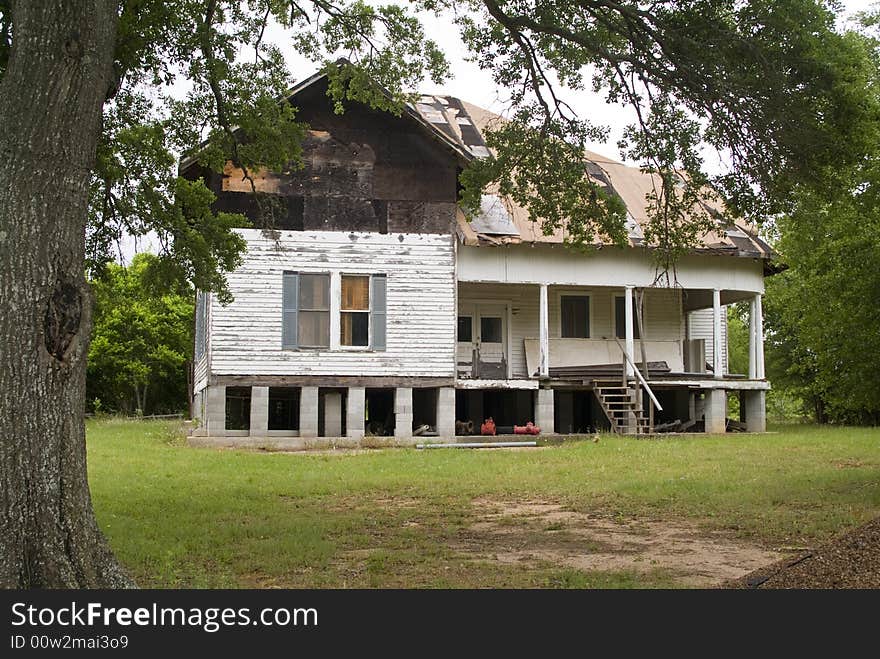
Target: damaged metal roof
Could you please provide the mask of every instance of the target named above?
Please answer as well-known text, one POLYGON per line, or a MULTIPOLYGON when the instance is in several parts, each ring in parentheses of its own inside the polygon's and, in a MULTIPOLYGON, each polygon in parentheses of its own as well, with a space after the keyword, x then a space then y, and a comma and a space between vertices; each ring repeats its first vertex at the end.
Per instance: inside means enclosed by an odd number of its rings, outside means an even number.
MULTIPOLYGON (((467 245, 495 245, 519 242, 559 244, 565 242, 566 232, 564 227, 545 233, 541 223, 532 219, 527 210, 489 190, 482 200, 480 214, 468 222, 463 213, 458 214, 459 237, 467 245)), ((627 208, 626 224, 629 241, 632 246, 645 246, 644 229, 649 220, 650 203, 645 196, 659 188, 659 177, 590 151, 585 156, 590 177, 610 194, 619 198, 627 208)), ((448 139, 453 140, 474 157, 487 157, 491 154, 482 135, 484 131, 505 121, 503 117, 451 96, 422 95, 413 107, 432 128, 448 139)), ((737 256, 770 259, 775 256, 770 246, 757 235, 757 231, 742 220, 737 220, 734 224, 705 234, 700 249, 737 256)), ((721 219, 721 209, 703 202, 704 210, 721 219)), ((603 242, 597 238, 597 245, 603 242)))

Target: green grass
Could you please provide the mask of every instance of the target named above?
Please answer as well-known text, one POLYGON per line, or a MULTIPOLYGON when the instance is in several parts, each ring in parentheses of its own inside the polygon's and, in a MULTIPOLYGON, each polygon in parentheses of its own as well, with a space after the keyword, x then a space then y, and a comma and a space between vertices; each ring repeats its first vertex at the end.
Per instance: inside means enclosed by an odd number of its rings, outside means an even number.
MULTIPOLYGON (((473 500, 556 502, 572 510, 632 519, 688 520, 709 531, 721 531, 766 547, 812 545, 880 514, 880 429, 786 426, 769 435, 692 436, 647 440, 603 436, 600 442, 570 442, 534 451, 494 451, 393 449, 341 454, 288 454, 188 448, 172 422, 90 421, 87 431, 90 483, 99 522, 115 551, 143 587, 667 587, 676 585, 675 576, 658 570, 648 573, 579 571, 539 560, 516 566, 493 560, 490 551, 463 551, 480 513, 473 500)), ((563 526, 543 523, 538 532, 558 533, 563 526)))

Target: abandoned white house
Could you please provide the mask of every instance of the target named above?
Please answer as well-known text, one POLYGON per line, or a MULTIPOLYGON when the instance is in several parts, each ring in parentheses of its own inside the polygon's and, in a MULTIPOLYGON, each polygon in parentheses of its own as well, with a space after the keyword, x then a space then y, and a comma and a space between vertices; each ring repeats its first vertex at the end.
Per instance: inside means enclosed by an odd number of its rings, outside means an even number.
MULTIPOLYGON (((451 97, 426 96, 399 117, 352 103, 342 115, 334 114, 326 94, 326 77, 317 74, 292 90, 290 99, 310 128, 304 147, 304 170, 259 173, 256 190, 276 200, 285 209, 272 230, 239 229, 248 244, 242 265, 227 277, 235 301, 224 307, 210 293, 197 295, 194 408, 201 421, 193 436, 194 443, 304 446, 332 437, 358 442, 366 435, 387 435, 400 444, 414 441, 413 430, 446 439, 471 431, 479 435, 481 422, 491 416, 501 433, 532 420, 546 433, 576 433, 610 427, 621 432, 649 432, 654 425, 675 421, 710 432, 725 431, 727 391, 739 391, 749 430, 765 430, 765 399, 761 301, 765 274, 772 271, 772 250, 743 224, 720 230, 678 262, 675 287, 657 285, 655 262, 641 240, 651 176, 612 160, 589 154, 591 174, 627 205, 630 246, 578 251, 565 246, 563 230, 548 236, 519 209, 492 195, 485 195, 482 215, 469 223, 457 206, 458 174, 472 158, 490 155, 481 134, 494 115, 451 97), (726 373, 726 305, 740 300, 751 303, 749 374, 726 373)), ((212 174, 192 160, 182 163, 183 176, 205 176, 217 196, 217 208, 254 216, 255 202, 249 183, 230 165, 222 175, 212 174)))

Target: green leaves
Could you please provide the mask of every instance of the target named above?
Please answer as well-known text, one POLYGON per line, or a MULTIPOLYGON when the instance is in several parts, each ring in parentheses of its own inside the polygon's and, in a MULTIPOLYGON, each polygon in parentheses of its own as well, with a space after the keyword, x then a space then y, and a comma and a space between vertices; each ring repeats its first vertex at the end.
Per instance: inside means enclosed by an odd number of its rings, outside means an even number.
MULTIPOLYGON (((869 89, 876 86, 877 73, 872 40, 856 32, 837 33, 832 5, 816 0, 783 0, 779 2, 719 0, 658 1, 650 3, 579 0, 471 0, 468 13, 459 19, 465 39, 479 65, 492 73, 497 83, 510 90, 513 119, 556 140, 596 130, 588 117, 577 117, 565 103, 565 94, 588 88, 605 94, 606 100, 634 108, 637 118, 620 144, 622 154, 659 178, 646 237, 670 263, 706 231, 728 221, 705 210, 714 190, 723 194, 728 209, 757 221, 790 208, 794 190, 807 187, 829 198, 837 193, 834 168, 859 162, 877 141, 880 105, 869 89), (718 151, 729 170, 711 175, 700 154, 706 149, 718 151), (570 126, 565 132, 553 127, 561 124, 570 126)), ((535 197, 534 215, 552 210, 551 225, 577 220, 581 209, 570 203, 580 197, 553 190, 535 197)), ((480 164, 469 185, 503 182, 506 168, 480 164)), ((515 159, 518 146, 512 139, 497 139, 500 160, 515 159)), ((600 221, 591 231, 578 231, 586 238, 609 231, 600 221)))
POLYGON ((461 180, 463 186, 462 201, 468 211, 475 213, 479 210, 481 192, 488 184, 495 184, 500 194, 508 196, 521 206, 529 209, 532 217, 540 222, 546 235, 564 227, 566 240, 580 246, 593 244, 599 237, 605 242, 622 243, 626 238, 624 227, 626 211, 623 202, 591 178, 583 149, 577 145, 585 143, 585 133, 570 133, 571 125, 560 122, 550 122, 541 129, 530 128, 529 117, 539 111, 533 106, 521 111, 517 120, 504 124, 486 135, 487 146, 498 154, 496 158, 487 158, 476 162, 462 173, 461 180))
POLYGON ((849 196, 839 196, 830 202, 820 196, 805 190, 798 193, 791 213, 778 221, 779 240, 777 245, 789 267, 787 271, 768 280, 766 302, 768 373, 774 383, 799 396, 820 421, 875 422, 880 415, 880 270, 877 266, 880 261, 880 154, 878 150, 864 166, 837 172, 840 187, 853 193, 849 196))
POLYGON ((176 412, 186 408, 186 371, 192 348, 193 293, 191 288, 179 285, 179 279, 171 289, 161 281, 162 265, 157 257, 149 254, 139 254, 128 268, 113 264, 108 266, 102 278, 92 283, 95 297, 94 330, 89 352, 87 382, 88 400, 100 399, 102 407, 131 413, 140 408, 144 413, 159 412, 176 412))
MULTIPOLYGON (((573 113, 563 95, 592 87, 609 101, 634 108, 636 118, 618 145, 623 156, 639 163, 655 182, 644 237, 668 272, 679 256, 730 220, 724 208, 757 221, 794 209, 794 195, 807 191, 829 201, 849 193, 839 185, 836 171, 861 164, 880 140, 876 42, 864 34, 836 30, 834 6, 821 0, 659 0, 648 5, 632 1, 578 0, 423 0, 415 6, 453 18, 475 61, 509 92, 509 121, 486 137, 497 158, 478 161, 463 174, 463 203, 473 212, 484 189, 497 189, 531 212, 549 234, 563 227, 569 244, 626 243, 625 209, 582 160, 587 142, 607 139, 608 129, 573 113), (711 172, 703 154, 719 152, 728 170, 711 172)), ((300 168, 305 129, 284 99, 293 79, 285 63, 288 49, 324 67, 330 81, 328 94, 339 113, 352 100, 398 114, 425 76, 441 82, 450 72, 441 51, 426 35, 410 7, 351 0, 296 3, 285 0, 125 0, 121 5, 116 55, 120 86, 105 112, 105 129, 93 186, 90 237, 91 266, 98 268, 109 259, 115 242, 124 234, 158 234, 164 264, 224 295, 222 270, 241 246, 230 229, 242 219, 211 214, 208 197, 178 181, 173 161, 190 155, 216 173, 230 162, 248 178, 265 167, 282 172, 300 168), (280 27, 286 30, 285 43, 275 43, 266 35, 280 27)), ((7 0, 0 2, 0 62, 11 26, 7 0)), ((272 228, 271 208, 267 208, 266 229, 272 228)))
MULTIPOLYGON (((351 100, 399 114, 415 88, 426 74, 439 83, 449 71, 438 45, 427 39, 419 22, 407 8, 397 5, 376 6, 359 1, 294 3, 287 0, 124 0, 121 5, 115 56, 119 85, 104 111, 104 129, 92 184, 88 236, 89 270, 98 275, 114 257, 117 246, 124 236, 156 236, 160 246, 158 269, 166 283, 176 276, 201 288, 217 292, 221 301, 231 300, 223 274, 237 265, 246 244, 232 229, 249 225, 243 216, 212 212, 215 197, 201 180, 187 181, 177 178, 177 159, 191 156, 207 171, 222 172, 229 162, 251 180, 263 168, 283 172, 300 169, 306 126, 296 120, 296 110, 285 100, 292 82, 283 51, 291 48, 328 70, 331 96, 339 112, 351 100), (271 42, 266 33, 279 26, 287 28, 290 40, 282 45, 271 42), (328 65, 341 54, 349 59, 338 67, 328 65)), ((260 198, 261 228, 273 229, 271 200, 260 198)), ((7 0, 0 0, 0 36, 8 23, 7 0)), ((0 39, 0 59, 5 53, 0 39)))

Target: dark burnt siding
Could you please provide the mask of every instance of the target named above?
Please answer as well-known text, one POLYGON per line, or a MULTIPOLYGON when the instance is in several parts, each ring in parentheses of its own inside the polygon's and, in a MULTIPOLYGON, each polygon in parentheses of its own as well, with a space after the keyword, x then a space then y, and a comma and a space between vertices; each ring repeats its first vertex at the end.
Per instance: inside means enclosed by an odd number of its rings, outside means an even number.
POLYGON ((310 131, 303 145, 304 168, 287 172, 270 172, 256 177, 257 189, 274 199, 268 207, 272 217, 262 219, 249 182, 242 179, 241 172, 229 167, 220 175, 192 167, 185 176, 204 176, 217 197, 214 210, 244 214, 258 227, 293 230, 362 231, 385 233, 451 233, 454 225, 457 188, 458 160, 450 149, 428 134, 427 129, 408 116, 396 117, 388 113, 375 111, 361 104, 350 104, 343 115, 334 115, 322 81, 299 93, 295 98, 298 119, 308 124, 310 131))

